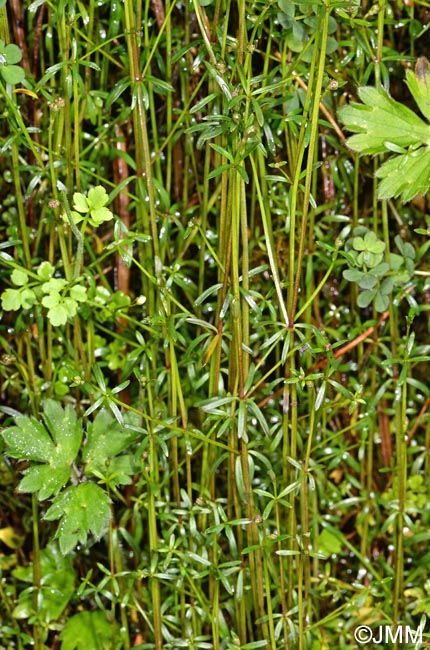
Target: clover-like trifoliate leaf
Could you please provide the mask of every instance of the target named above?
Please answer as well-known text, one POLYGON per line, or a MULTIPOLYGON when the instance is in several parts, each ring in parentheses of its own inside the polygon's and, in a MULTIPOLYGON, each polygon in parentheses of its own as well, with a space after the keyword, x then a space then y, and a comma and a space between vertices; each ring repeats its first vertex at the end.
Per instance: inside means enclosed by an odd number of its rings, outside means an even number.
POLYGON ((14 44, 5 44, 3 40, 0 39, 0 73, 6 82, 12 84, 20 83, 25 77, 25 72, 23 68, 14 64, 21 62, 22 54, 18 46, 14 44))
POLYGON ((384 251, 385 247, 385 243, 379 239, 375 232, 369 230, 363 237, 357 236, 353 238, 353 249, 360 251, 366 251, 378 254, 384 251))
POLYGON ((94 483, 86 482, 78 485, 69 487, 58 495, 53 501, 44 518, 48 520, 61 519, 56 533, 61 551, 65 555, 72 550, 77 543, 85 544, 88 536, 91 532, 98 540, 103 534, 111 518, 110 501, 105 491, 94 483))

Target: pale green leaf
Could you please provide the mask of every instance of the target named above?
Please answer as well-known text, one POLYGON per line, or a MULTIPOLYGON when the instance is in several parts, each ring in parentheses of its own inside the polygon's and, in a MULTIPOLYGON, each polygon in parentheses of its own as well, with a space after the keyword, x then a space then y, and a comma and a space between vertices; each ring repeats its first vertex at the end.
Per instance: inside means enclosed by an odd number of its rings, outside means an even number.
POLYGON ((109 221, 113 219, 113 213, 107 208, 100 208, 96 209, 92 209, 90 213, 90 217, 89 222, 93 227, 97 227, 106 221, 109 221))
POLYGON ((105 206, 109 198, 105 189, 101 186, 97 186, 89 190, 88 195, 88 203, 90 210, 97 210, 105 206))
POLYGON ((82 213, 87 213, 90 209, 90 207, 86 197, 81 193, 77 192, 73 194, 73 206, 76 211, 82 213))
POLYGON ((360 292, 357 299, 357 303, 360 308, 366 308, 371 303, 374 298, 376 294, 376 290, 375 289, 369 290, 371 289, 367 289, 361 292, 360 292))
POLYGON ((63 299, 63 303, 62 303, 69 317, 73 317, 76 315, 77 311, 77 307, 78 305, 76 301, 70 297, 67 297, 63 299))
POLYGON ((47 308, 52 308, 58 305, 61 301, 61 296, 58 292, 54 291, 53 291, 48 295, 44 296, 41 301, 43 306, 47 308))
POLYGON ((23 309, 29 309, 35 304, 36 300, 36 296, 33 290, 28 288, 25 288, 21 290, 21 302, 23 309))
POLYGON ((48 310, 47 316, 53 326, 56 327, 62 326, 66 324, 69 316, 68 312, 64 305, 60 304, 56 304, 48 310))
POLYGON ((379 291, 376 295, 375 300, 375 307, 376 311, 380 313, 385 311, 388 308, 390 300, 388 295, 383 294, 379 291))
POLYGON ((87 291, 86 287, 80 285, 76 285, 71 288, 70 293, 70 297, 74 300, 80 302, 85 302, 87 299, 87 291))
POLYGON ((377 279, 373 276, 368 274, 363 274, 363 277, 358 281, 357 282, 361 289, 373 289, 377 283, 377 279))
POLYGON ((23 286, 27 284, 28 282, 28 274, 24 271, 15 268, 11 275, 11 279, 14 285, 19 286, 23 286))
POLYGON ((37 274, 41 279, 48 282, 53 275, 55 271, 54 267, 47 261, 43 261, 40 265, 37 270, 37 274))
POLYGON ((334 534, 329 530, 325 528, 318 536, 316 543, 316 548, 327 557, 334 554, 338 555, 342 551, 343 545, 342 540, 343 536, 341 532, 338 534, 334 534))
MULTIPOLYGON (((75 591, 75 572, 71 560, 60 554, 56 544, 51 544, 46 548, 41 550, 38 559, 41 583, 37 596, 37 612, 46 622, 57 621, 73 595, 75 591)), ((27 566, 20 565, 13 572, 14 578, 32 585, 27 589, 19 592, 18 604, 13 611, 13 616, 17 618, 27 618, 35 614, 34 605, 33 566, 30 562, 27 566)))
POLYGON ((364 238, 366 249, 374 253, 382 253, 385 249, 385 243, 379 239, 375 232, 369 231, 364 238))
MULTIPOLYGON (((84 217, 83 215, 78 212, 74 211, 71 211, 71 214, 74 224, 77 224, 83 221, 84 217)), ((62 214, 62 218, 66 223, 70 223, 66 214, 65 213, 63 216, 62 214)))
POLYGON ((21 307, 21 292, 20 290, 8 288, 3 292, 1 297, 2 307, 5 311, 18 311, 21 307))
POLYGON ((352 282, 359 282, 365 277, 365 273, 364 272, 357 269, 348 269, 344 270, 342 275, 347 281, 352 282))
POLYGON ((362 251, 366 250, 366 247, 364 238, 360 236, 358 236, 353 238, 353 245, 354 249, 358 251, 362 251))
POLYGON ((44 282, 42 286, 42 292, 51 294, 55 292, 57 296, 61 290, 67 285, 67 281, 63 278, 51 278, 47 280, 49 281, 44 282))

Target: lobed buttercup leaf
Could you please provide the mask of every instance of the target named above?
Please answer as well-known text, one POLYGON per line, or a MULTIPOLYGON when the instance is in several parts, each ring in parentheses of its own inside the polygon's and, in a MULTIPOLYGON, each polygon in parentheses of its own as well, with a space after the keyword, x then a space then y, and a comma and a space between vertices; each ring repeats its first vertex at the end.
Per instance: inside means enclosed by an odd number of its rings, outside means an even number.
POLYGON ((109 497, 103 489, 93 483, 80 483, 77 487, 71 486, 59 494, 53 501, 51 506, 43 517, 47 520, 61 520, 56 535, 59 541, 60 550, 64 554, 69 553, 77 543, 85 544, 88 536, 91 532, 98 540, 102 536, 111 517, 110 502, 109 497))
MULTIPOLYGON (((385 199, 400 197, 404 203, 409 201, 419 193, 425 194, 430 187, 430 126, 410 109, 392 98, 387 91, 382 88, 362 87, 357 91, 362 104, 352 104, 341 109, 338 114, 346 128, 355 134, 348 138, 347 145, 352 149, 362 154, 396 153, 377 169, 376 175, 381 181, 378 188, 378 198, 385 199)), ((425 57, 419 57, 414 71, 408 70, 406 74, 406 83, 422 114, 430 121, 430 65, 425 57)))
POLYGON ((400 147, 415 147, 430 143, 430 126, 426 123, 410 109, 392 98, 384 88, 360 87, 357 92, 363 104, 351 104, 339 110, 339 117, 348 130, 358 134, 348 138, 347 143, 350 148, 362 154, 377 154, 386 152, 388 148, 386 143, 391 143, 400 147))
POLYGON ((410 91, 422 114, 430 121, 430 65, 426 57, 423 56, 418 58, 416 63, 415 72, 410 69, 406 71, 406 82, 410 91))
POLYGON ((383 199, 395 198, 401 196, 403 202, 407 202, 414 198, 417 193, 425 194, 429 188, 430 182, 430 148, 426 146, 406 154, 393 157, 383 163, 376 173, 377 178, 382 179, 378 189, 378 198, 383 199))
POLYGON ((38 499, 44 500, 59 492, 69 480, 71 470, 67 467, 53 467, 49 465, 38 465, 23 471, 24 478, 20 481, 18 488, 21 492, 33 493, 38 492, 38 499))
POLYGON ((46 400, 43 405, 43 417, 47 427, 33 418, 22 416, 16 417, 16 425, 5 429, 2 433, 8 455, 21 460, 31 460, 42 464, 32 466, 23 472, 24 476, 19 486, 20 491, 32 493, 37 492, 40 499, 45 499, 57 493, 68 482, 71 471, 71 466, 79 451, 82 438, 82 431, 81 424, 70 405, 63 409, 55 400, 46 400))

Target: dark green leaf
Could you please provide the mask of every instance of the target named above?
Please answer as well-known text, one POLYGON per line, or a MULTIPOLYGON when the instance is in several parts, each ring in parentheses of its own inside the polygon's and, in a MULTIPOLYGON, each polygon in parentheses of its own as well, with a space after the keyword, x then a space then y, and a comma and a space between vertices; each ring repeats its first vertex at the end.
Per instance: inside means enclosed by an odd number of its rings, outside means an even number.
POLYGON ((359 293, 357 301, 358 306, 362 308, 366 308, 371 303, 374 298, 376 294, 376 290, 365 290, 360 293, 359 293))
POLYGON ((1 434, 6 443, 7 447, 6 451, 8 455, 21 460, 30 460, 43 462, 47 462, 53 457, 54 451, 54 443, 43 425, 33 417, 19 416, 15 420, 17 425, 4 429, 1 434))
POLYGON ((106 410, 102 409, 97 415, 94 422, 88 424, 87 431, 87 441, 83 449, 83 459, 86 464, 86 474, 100 471, 104 473, 111 459, 128 447, 136 438, 138 434, 120 425, 114 417, 106 410))
POLYGON ((107 648, 116 647, 115 639, 118 633, 118 624, 115 622, 110 623, 106 618, 106 614, 102 611, 87 611, 76 614, 68 619, 60 635, 62 643, 61 650, 106 650, 107 648))
POLYGON ((378 291, 376 295, 375 302, 375 307, 376 311, 381 312, 379 313, 384 312, 388 308, 390 300, 388 295, 385 295, 378 291))
POLYGON ((38 497, 41 501, 59 492, 64 486, 68 482, 71 472, 69 467, 53 467, 49 465, 38 465, 23 471, 24 477, 19 484, 18 489, 22 492, 28 492, 30 493, 39 492, 38 497))
POLYGON ((102 536, 111 517, 110 502, 109 498, 104 490, 93 483, 80 483, 77 487, 71 486, 57 496, 43 518, 49 520, 61 519, 56 535, 59 540, 60 549, 63 554, 70 552, 77 543, 86 544, 88 533, 92 533, 98 540, 102 536))
POLYGON ((74 461, 79 451, 82 439, 82 428, 80 420, 76 417, 76 413, 70 404, 63 409, 59 403, 54 400, 50 399, 43 402, 43 417, 56 444, 55 453, 55 459, 61 463, 70 464, 74 461))
MULTIPOLYGON (((40 551, 39 563, 41 578, 41 585, 37 595, 37 613, 48 623, 58 619, 75 592, 75 571, 70 560, 61 555, 56 545, 51 544, 46 548, 40 551)), ((20 593, 18 603, 14 610, 14 618, 27 618, 35 613, 34 608, 34 591, 31 587, 20 593)), ((29 584, 33 584, 33 565, 20 566, 12 572, 14 577, 29 584)))
POLYGON ((423 56, 418 58, 415 68, 415 71, 409 70, 406 71, 406 82, 410 91, 422 114, 430 121, 430 65, 426 57, 423 56))
POLYGON ((394 156, 384 163, 376 172, 376 176, 382 180, 378 188, 378 198, 383 199, 387 199, 400 196, 403 202, 410 201, 417 193, 425 194, 429 188, 430 182, 430 148, 426 146, 404 155, 394 156))
POLYGON ((374 154, 386 152, 387 148, 385 143, 389 142, 401 147, 419 146, 430 141, 430 127, 411 110, 402 104, 392 99, 383 88, 362 87, 357 91, 363 104, 352 104, 341 109, 339 115, 346 128, 358 134, 348 138, 347 144, 350 148, 363 154, 374 154))

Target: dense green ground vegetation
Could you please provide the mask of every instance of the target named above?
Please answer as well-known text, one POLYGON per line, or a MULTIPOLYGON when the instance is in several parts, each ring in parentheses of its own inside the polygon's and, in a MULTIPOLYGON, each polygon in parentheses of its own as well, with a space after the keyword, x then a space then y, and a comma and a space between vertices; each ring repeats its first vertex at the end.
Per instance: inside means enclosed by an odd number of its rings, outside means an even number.
POLYGON ((430 613, 429 548, 430 531, 429 232, 430 71, 426 56, 429 4, 419 1, 265 0, 98 0, 1 0, 0 5, 0 451, 0 649, 103 650, 181 648, 224 650, 261 648, 311 650, 361 648, 356 629, 424 629, 412 647, 427 647, 426 618, 430 613))

